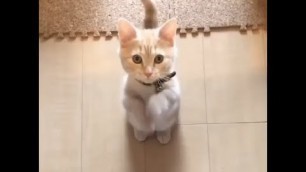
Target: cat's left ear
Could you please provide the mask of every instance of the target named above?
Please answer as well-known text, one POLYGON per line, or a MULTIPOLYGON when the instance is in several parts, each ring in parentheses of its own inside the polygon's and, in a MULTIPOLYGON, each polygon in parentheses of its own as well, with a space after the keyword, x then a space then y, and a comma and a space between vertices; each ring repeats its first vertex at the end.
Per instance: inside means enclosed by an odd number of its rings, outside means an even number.
POLYGON ((173 18, 167 21, 160 27, 159 31, 159 35, 160 39, 161 39, 168 42, 172 47, 174 44, 174 42, 176 34, 177 27, 178 27, 176 18, 173 18))
POLYGON ((123 48, 126 44, 127 43, 135 39, 136 39, 137 35, 137 31, 136 27, 127 20, 123 18, 121 18, 118 20, 118 24, 117 27, 119 39, 121 46, 123 46, 123 48))

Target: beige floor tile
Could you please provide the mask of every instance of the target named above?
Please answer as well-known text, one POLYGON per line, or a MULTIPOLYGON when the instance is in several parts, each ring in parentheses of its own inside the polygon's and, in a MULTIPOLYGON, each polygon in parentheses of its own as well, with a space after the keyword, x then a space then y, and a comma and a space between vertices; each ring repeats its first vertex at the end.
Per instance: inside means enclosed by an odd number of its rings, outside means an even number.
POLYGON ((206 124, 202 124, 198 125, 180 125, 175 129, 171 140, 168 144, 164 145, 159 144, 155 137, 150 138, 145 144, 146 158, 146 172, 208 172, 209 170, 208 150, 207 133, 207 128, 206 124))
POLYGON ((59 171, 72 172, 77 172, 81 171, 81 114, 82 92, 82 44, 80 41, 74 42, 70 42, 66 40, 58 41, 51 39, 51 40, 39 42, 39 169, 40 172, 55 172, 59 171))
MULTIPOLYGON (((59 41, 51 40, 44 42, 40 42, 39 53, 39 109, 39 150, 40 158, 39 163, 41 172, 81 171, 86 172, 104 171, 125 172, 154 172, 171 171, 180 172, 193 171, 210 172, 228 171, 239 172, 266 171, 266 123, 246 124, 209 124, 209 140, 207 134, 207 124, 187 125, 178 125, 169 144, 161 146, 153 136, 143 143, 135 140, 130 127, 125 123, 125 116, 121 101, 123 71, 117 54, 118 42, 116 38, 107 41, 103 38, 95 41, 90 37, 87 41, 76 40, 72 41, 63 40, 59 41), (209 151, 211 160, 209 161, 209 151)), ((182 90, 181 124, 206 123, 206 109, 208 122, 266 121, 266 32, 261 31, 257 33, 249 32, 243 36, 238 31, 212 32, 209 37, 198 36, 194 37, 188 34, 186 38, 177 38, 179 54, 177 72, 182 90), (205 88, 207 96, 205 101, 205 88)))
POLYGON ((265 59, 265 64, 267 69, 267 31, 265 30, 262 31, 263 35, 264 44, 264 48, 265 52, 264 50, 265 59))
POLYGON ((263 36, 262 32, 256 32, 248 31, 247 34, 242 34, 236 31, 225 31, 221 32, 214 32, 208 37, 204 37, 204 56, 205 78, 207 109, 207 118, 208 122, 243 122, 266 121, 267 100, 266 93, 267 84, 266 79, 266 68, 264 54, 263 36))
POLYGON ((267 164, 267 133, 267 123, 245 123, 243 124, 209 124, 208 128, 209 132, 209 145, 211 168, 211 172, 266 172, 267 164))
POLYGON ((193 37, 188 33, 186 38, 178 38, 177 41, 178 50, 177 71, 180 83, 181 89, 181 99, 180 122, 178 123, 185 124, 204 123, 206 122, 205 103, 204 75, 203 56, 203 41, 202 43, 203 36, 199 35, 197 37, 193 37))
POLYGON ((82 154, 82 166, 83 172, 140 172, 144 172, 144 147, 143 143, 137 142, 129 130, 125 122, 125 115, 120 98, 121 86, 120 86, 123 73, 117 52, 118 42, 116 38, 106 41, 102 38, 98 41, 94 41, 90 39, 84 42, 84 54, 83 97, 83 131, 82 154))
POLYGON ((103 117, 102 122, 109 124, 110 121, 122 120, 124 116, 122 110, 121 96, 122 88, 121 84, 123 75, 124 75, 117 52, 118 42, 116 38, 110 40, 106 40, 102 38, 98 41, 91 38, 84 42, 83 74, 83 111, 85 115, 85 119, 93 117, 93 119, 103 117), (98 116, 91 116, 96 115, 98 116))

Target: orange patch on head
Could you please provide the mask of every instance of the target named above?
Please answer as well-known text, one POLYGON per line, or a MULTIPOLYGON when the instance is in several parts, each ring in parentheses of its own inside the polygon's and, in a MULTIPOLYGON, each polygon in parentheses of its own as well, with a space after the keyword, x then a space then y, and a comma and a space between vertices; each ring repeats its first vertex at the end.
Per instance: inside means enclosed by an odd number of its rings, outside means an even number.
POLYGON ((127 27, 129 31, 127 32, 121 28, 121 32, 119 32, 119 38, 121 46, 119 53, 121 60, 122 65, 124 70, 129 74, 133 76, 137 79, 141 80, 145 82, 150 82, 159 78, 159 77, 163 77, 170 73, 173 66, 175 55, 175 46, 174 42, 176 30, 176 23, 173 21, 169 21, 164 24, 161 28, 154 29, 140 30, 135 30, 136 37, 133 31, 134 27, 129 23, 122 21, 121 26, 127 27), (142 59, 141 63, 136 63, 133 60, 133 55, 139 55, 142 59), (159 55, 163 56, 162 61, 154 60, 159 55), (131 35, 126 34, 131 32, 131 35))

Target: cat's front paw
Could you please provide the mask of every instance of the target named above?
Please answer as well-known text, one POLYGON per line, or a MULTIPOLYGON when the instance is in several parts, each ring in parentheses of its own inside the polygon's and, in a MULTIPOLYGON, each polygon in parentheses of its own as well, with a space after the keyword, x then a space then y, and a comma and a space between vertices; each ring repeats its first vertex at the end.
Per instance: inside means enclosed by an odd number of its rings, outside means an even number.
POLYGON ((134 129, 134 135, 136 139, 137 140, 141 142, 146 140, 145 139, 147 138, 147 133, 142 131, 137 131, 139 130, 134 129))
POLYGON ((171 130, 166 130, 168 131, 158 132, 157 133, 157 140, 162 144, 166 144, 170 141, 171 137, 171 130))

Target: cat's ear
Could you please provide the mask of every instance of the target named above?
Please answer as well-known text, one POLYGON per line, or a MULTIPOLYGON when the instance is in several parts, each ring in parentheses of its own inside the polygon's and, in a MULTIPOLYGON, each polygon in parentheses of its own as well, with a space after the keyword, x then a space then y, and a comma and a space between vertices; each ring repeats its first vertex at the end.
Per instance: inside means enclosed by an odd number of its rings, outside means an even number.
POLYGON ((159 31, 159 35, 160 39, 161 39, 170 43, 171 46, 175 45, 174 44, 174 42, 176 34, 177 26, 178 26, 177 24, 177 20, 174 18, 171 19, 167 21, 160 27, 159 31))
POLYGON ((121 46, 123 46, 130 41, 134 39, 136 39, 137 34, 137 30, 135 26, 125 19, 124 18, 120 18, 118 21, 117 29, 118 31, 118 35, 121 46))

